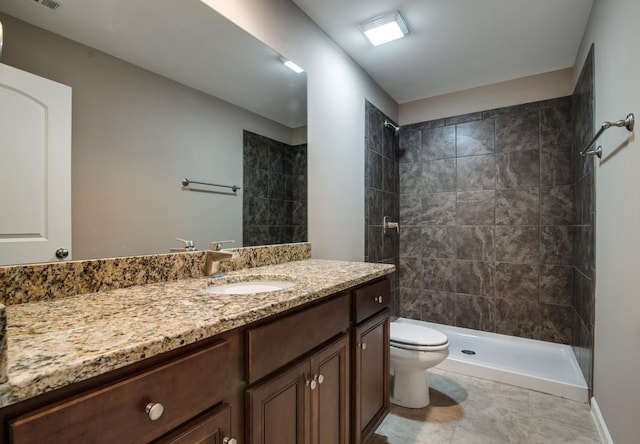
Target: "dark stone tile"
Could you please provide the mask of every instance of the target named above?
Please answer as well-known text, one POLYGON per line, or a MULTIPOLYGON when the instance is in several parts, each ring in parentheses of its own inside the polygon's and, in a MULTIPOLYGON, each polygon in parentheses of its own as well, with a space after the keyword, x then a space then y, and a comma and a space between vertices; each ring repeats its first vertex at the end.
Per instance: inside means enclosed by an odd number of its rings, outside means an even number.
POLYGON ((574 223, 574 191, 573 186, 569 185, 547 188, 542 188, 540 193, 541 197, 540 208, 540 220, 542 225, 570 225, 574 223))
POLYGON ((445 118, 438 119, 429 121, 414 123, 404 127, 412 131, 420 131, 426 129, 441 127, 445 125, 445 118))
POLYGON ((385 158, 382 165, 383 169, 383 190, 387 192, 397 193, 399 189, 399 167, 397 161, 391 160, 385 158))
POLYGON ((291 176, 291 189, 290 196, 292 200, 298 200, 306 202, 307 198, 307 175, 297 175, 295 176, 291 176))
POLYGON ((400 255, 403 257, 420 257, 422 254, 422 228, 415 226, 409 226, 401 228, 399 237, 400 249, 400 255))
POLYGON ((246 229, 243 232, 243 246, 250 246, 267 245, 269 242, 269 227, 263 226, 252 226, 244 228, 246 229))
POLYGON ((291 173, 293 175, 307 175, 307 144, 302 144, 294 147, 293 152, 292 168, 291 173))
POLYGON ((379 154, 371 150, 367 150, 367 169, 368 177, 367 186, 381 190, 383 189, 383 177, 382 156, 379 154))
POLYGON ((593 331, 594 321, 594 312, 595 298, 593 281, 576 269, 573 275, 574 279, 573 288, 574 286, 573 305, 582 322, 591 333, 593 331))
POLYGON ((410 131, 405 128, 399 133, 399 159, 400 163, 411 163, 420 161, 421 149, 421 131, 410 131))
POLYGON ((571 239, 575 257, 573 259, 573 265, 584 274, 589 277, 593 277, 593 270, 595 269, 594 256, 594 247, 595 243, 592 226, 576 226, 572 232, 572 237, 571 239))
POLYGON ((557 264, 570 265, 572 257, 572 241, 573 235, 570 227, 566 226, 543 226, 541 229, 541 263, 546 264, 557 264))
POLYGON ((490 261, 494 260, 494 227, 467 226, 456 227, 456 250, 458 259, 485 261, 490 261))
MULTIPOLYGON (((383 141, 382 150, 383 156, 387 159, 397 161, 399 160, 399 137, 397 137, 391 129, 383 128, 383 141)), ((397 124, 394 122, 395 126, 397 124)))
MULTIPOLYGON (((399 194, 394 193, 383 192, 383 215, 388 217, 389 221, 394 222, 399 221, 399 194)), ((378 224, 377 221, 373 221, 372 220, 373 224, 378 224)), ((380 221, 379 224, 383 225, 383 221, 380 221)), ((392 230, 395 232, 397 230, 392 230)))
POLYGON ((243 131, 243 142, 244 147, 243 152, 243 165, 262 170, 268 170, 268 145, 269 139, 260 135, 246 131, 243 131))
POLYGON ((294 226, 293 229, 293 238, 292 242, 307 242, 308 240, 307 228, 305 224, 304 226, 294 226))
POLYGON ((545 109, 540 112, 540 139, 542 147, 563 146, 571 145, 572 133, 572 129, 570 111, 570 105, 545 109))
POLYGON ((399 273, 400 287, 419 289, 423 288, 422 277, 422 261, 420 257, 415 258, 401 257, 399 263, 399 273))
POLYGON ((457 209, 456 213, 457 217, 457 225, 495 225, 495 190, 488 190, 486 191, 471 191, 459 192, 457 195, 457 209))
POLYGON ((382 254, 382 260, 386 262, 391 261, 395 258, 399 256, 399 240, 398 242, 399 234, 394 230, 387 230, 387 232, 383 233, 382 240, 383 245, 382 254))
POLYGON ((491 332, 495 331, 495 303, 493 298, 473 295, 456 294, 456 326, 466 328, 474 329, 491 332))
POLYGON ((367 188, 368 200, 368 218, 370 219, 370 223, 377 225, 382 225, 383 216, 383 192, 379 190, 371 188, 367 188))
POLYGON ((370 109, 367 113, 367 127, 368 149, 380 154, 382 154, 382 142, 384 126, 383 125, 383 119, 381 113, 376 109, 370 109))
POLYGON ((525 113, 525 105, 523 104, 521 105, 517 105, 489 110, 483 112, 483 119, 487 119, 502 116, 511 116, 525 113))
POLYGON ((282 225, 286 224, 286 212, 285 201, 273 199, 269 199, 269 225, 273 226, 282 225))
POLYGON ((497 188, 518 188, 535 186, 539 186, 540 176, 540 154, 539 150, 527 150, 529 151, 514 152, 496 155, 496 164, 497 188))
POLYGON ((244 214, 244 218, 248 217, 248 224, 253 225, 257 225, 264 226, 269 225, 269 203, 268 199, 258 198, 249 198, 247 203, 248 205, 248 210, 244 214))
POLYGON ((463 157, 457 159, 457 189, 470 191, 475 190, 495 189, 496 185, 496 168, 494 155, 484 155, 480 156, 463 157))
POLYGON ((573 268, 570 266, 564 266, 542 265, 540 276, 540 302, 548 304, 571 306, 572 303, 573 285, 573 268))
POLYGON ((400 194, 400 222, 401 226, 412 225, 419 225, 422 220, 422 198, 418 195, 410 195, 400 194))
POLYGON ((268 183, 269 176, 267 170, 263 170, 251 168, 245 168, 243 183, 244 192, 250 194, 251 197, 260 198, 267 198, 269 190, 268 183))
POLYGON ((540 340, 566 344, 571 343, 571 316, 572 310, 569 306, 545 304, 543 303, 540 308, 540 340))
POLYGON ((421 290, 417 290, 417 289, 400 287, 400 304, 399 316, 410 319, 421 320, 421 314, 423 302, 422 299, 421 290))
POLYGON ((423 162, 422 167, 422 192, 436 192, 455 191, 456 187, 456 159, 445 159, 443 160, 438 160, 423 162))
POLYGON ((457 156, 459 157, 494 153, 494 136, 495 130, 494 123, 494 119, 488 119, 465 123, 456 125, 456 142, 457 156))
POLYGON ((455 294, 451 293, 431 291, 424 290, 422 293, 422 315, 421 319, 425 321, 438 323, 448 325, 455 325, 456 304, 455 306, 456 300, 455 294))
POLYGON ((273 174, 268 177, 268 195, 270 199, 284 200, 286 197, 286 187, 282 187, 285 182, 285 175, 273 174))
POLYGON ((530 112, 530 113, 515 115, 504 115, 496 117, 495 124, 496 142, 496 153, 507 153, 519 151, 534 150, 538 150, 540 146, 539 127, 540 120, 538 112, 530 112))
POLYGON ((539 293, 539 270, 538 265, 527 264, 497 263, 495 267, 495 294, 498 298, 521 299, 537 302, 539 293))
POLYGON ((496 299, 496 333, 533 339, 538 339, 539 306, 537 302, 508 299, 496 299))
POLYGON ((528 263, 538 263, 539 259, 540 233, 539 227, 530 227, 496 226, 495 239, 496 260, 505 262, 528 263))
POLYGON ((424 258, 452 259, 456 259, 456 228, 452 226, 426 226, 422 228, 422 254, 424 258))
POLYGON ((421 136, 422 147, 421 152, 421 159, 424 161, 443 159, 455 158, 456 154, 455 147, 455 126, 446 126, 437 128, 423 130, 421 136))
POLYGON ((595 204, 594 199, 594 187, 593 174, 589 174, 578 181, 575 185, 575 198, 574 202, 575 222, 579 225, 593 225, 594 215, 594 208, 595 204))
POLYGON ((571 95, 562 97, 533 102, 525 104, 525 111, 536 111, 551 108, 563 107, 567 107, 571 106, 571 95))
POLYGON ((382 226, 369 225, 368 230, 368 256, 370 262, 375 262, 379 261, 383 259, 383 237, 382 226))
POLYGON ((429 290, 452 292, 455 291, 456 278, 455 277, 455 261, 442 259, 429 259, 423 258, 422 262, 423 272, 423 277, 424 289, 429 290))
POLYGON ((497 190, 496 195, 496 225, 538 225, 540 221, 539 212, 539 197, 540 193, 539 188, 535 187, 530 188, 512 189, 497 190))
POLYGON ((283 227, 277 226, 273 226, 273 225, 268 227, 268 235, 269 237, 268 244, 277 244, 284 243, 283 231, 282 230, 283 227))
POLYGON ((483 116, 483 112, 476 112, 472 113, 445 118, 445 125, 451 125, 460 124, 468 122, 477 121, 482 120, 483 116))
POLYGON ((273 141, 269 146, 269 175, 278 174, 285 174, 285 167, 283 151, 282 144, 278 142, 273 141))
POLYGON ((540 166, 540 182, 541 186, 551 186, 566 185, 573 182, 571 173, 572 165, 572 155, 570 145, 565 146, 553 147, 544 147, 541 149, 540 166))
POLYGON ((495 268, 494 264, 490 262, 464 261, 458 260, 456 263, 456 293, 480 295, 485 296, 494 296, 495 268))
POLYGON ((456 194, 454 191, 449 193, 427 193, 422 199, 422 212, 423 216, 422 221, 424 223, 434 225, 455 225, 456 221, 456 194))
POLYGON ((399 176, 400 194, 422 194, 422 162, 415 162, 417 163, 401 164, 399 166, 399 176))

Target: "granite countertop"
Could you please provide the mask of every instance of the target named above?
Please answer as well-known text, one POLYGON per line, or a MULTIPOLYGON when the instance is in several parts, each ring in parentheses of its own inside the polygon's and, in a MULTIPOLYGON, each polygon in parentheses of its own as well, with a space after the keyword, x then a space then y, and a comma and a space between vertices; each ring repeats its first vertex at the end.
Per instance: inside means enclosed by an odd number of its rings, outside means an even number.
POLYGON ((230 272, 223 279, 195 278, 81 295, 42 302, 20 304, 7 307, 8 382, 0 385, 0 408, 107 372, 253 322, 390 273, 394 270, 394 265, 309 259, 230 272), (209 285, 216 285, 260 277, 268 277, 296 281, 296 287, 275 292, 246 295, 219 295, 203 293, 200 289, 209 285))

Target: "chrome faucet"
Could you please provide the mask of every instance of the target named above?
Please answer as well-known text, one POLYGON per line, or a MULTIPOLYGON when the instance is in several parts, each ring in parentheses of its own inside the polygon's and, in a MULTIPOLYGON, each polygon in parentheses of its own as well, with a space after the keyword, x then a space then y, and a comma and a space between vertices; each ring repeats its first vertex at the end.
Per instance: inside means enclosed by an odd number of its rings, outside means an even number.
POLYGON ((205 275, 215 277, 215 275, 219 274, 220 261, 229 260, 235 257, 238 254, 228 251, 222 251, 221 248, 223 244, 236 242, 233 240, 226 241, 218 241, 210 243, 210 249, 206 251, 205 271, 205 275))
POLYGON ((194 242, 195 241, 178 238, 174 238, 176 240, 183 243, 183 247, 179 248, 170 248, 169 252, 183 252, 196 251, 195 244, 194 246, 194 242))

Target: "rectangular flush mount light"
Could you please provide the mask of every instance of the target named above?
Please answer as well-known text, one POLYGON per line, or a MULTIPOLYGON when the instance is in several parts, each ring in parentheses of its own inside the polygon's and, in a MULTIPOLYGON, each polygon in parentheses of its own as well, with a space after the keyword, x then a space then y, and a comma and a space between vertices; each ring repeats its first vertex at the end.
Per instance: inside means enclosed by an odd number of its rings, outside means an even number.
POLYGON ((297 73, 301 73, 305 71, 304 70, 296 64, 293 62, 283 57, 279 57, 280 61, 287 67, 293 71, 297 73))
POLYGON ((378 46, 388 42, 402 38, 410 33, 404 20, 398 11, 393 12, 375 17, 359 25, 360 29, 374 46, 378 46))

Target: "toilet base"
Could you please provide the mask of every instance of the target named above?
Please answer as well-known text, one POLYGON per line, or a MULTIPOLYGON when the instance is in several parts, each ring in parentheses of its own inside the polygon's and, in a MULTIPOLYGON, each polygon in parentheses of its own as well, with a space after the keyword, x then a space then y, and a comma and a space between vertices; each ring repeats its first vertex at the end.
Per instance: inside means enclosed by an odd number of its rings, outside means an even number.
POLYGON ((391 381, 391 403, 402 407, 411 408, 423 408, 430 404, 430 400, 428 385, 428 372, 423 369, 416 371, 409 371, 394 369, 391 381))

